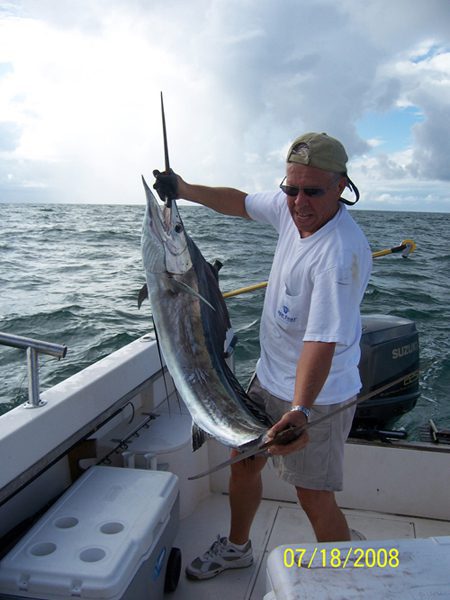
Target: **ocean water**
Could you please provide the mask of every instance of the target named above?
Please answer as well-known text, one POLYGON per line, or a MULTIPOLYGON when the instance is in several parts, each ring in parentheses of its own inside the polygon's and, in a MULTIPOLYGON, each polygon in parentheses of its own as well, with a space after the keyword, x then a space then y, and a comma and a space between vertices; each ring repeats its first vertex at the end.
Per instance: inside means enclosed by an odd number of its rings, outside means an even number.
MULTIPOLYGON (((0 205, 0 331, 36 338, 69 346, 66 359, 40 356, 40 378, 42 391, 149 331, 151 327, 150 306, 146 303, 138 311, 137 294, 144 281, 140 250, 140 237, 144 206, 72 205, 0 205)), ((410 439, 417 439, 419 427, 431 418, 441 427, 450 428, 450 249, 448 243, 450 214, 368 211, 351 210, 351 213, 364 231, 374 251, 398 245, 404 239, 411 238, 417 243, 417 250, 406 260, 397 254, 375 259, 371 280, 362 305, 362 312, 396 315, 414 320, 419 331, 421 352, 421 396, 414 410, 400 418, 395 425, 407 427, 410 439)), ((181 206, 180 210, 187 229, 208 260, 220 259, 224 265, 220 273, 221 288, 225 291, 267 280, 277 236, 271 228, 239 219, 228 218, 199 207, 181 206)), ((236 353, 236 373, 242 384, 247 384, 259 353, 258 332, 264 292, 259 291, 226 300, 239 341, 236 353)), ((27 400, 27 381, 25 352, 0 346, 0 414, 27 400)))

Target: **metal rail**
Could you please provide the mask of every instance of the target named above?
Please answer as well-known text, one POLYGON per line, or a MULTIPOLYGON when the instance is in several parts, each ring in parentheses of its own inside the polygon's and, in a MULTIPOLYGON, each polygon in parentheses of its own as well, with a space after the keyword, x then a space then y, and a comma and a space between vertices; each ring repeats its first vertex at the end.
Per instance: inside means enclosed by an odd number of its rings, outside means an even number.
POLYGON ((45 405, 46 403, 40 399, 39 378, 39 369, 38 360, 39 354, 45 354, 53 356, 59 359, 64 358, 67 352, 67 346, 56 344, 16 335, 0 332, 0 344, 25 350, 27 355, 28 389, 28 401, 22 405, 26 408, 37 408, 45 405))
POLYGON ((53 448, 45 455, 40 458, 33 464, 10 481, 2 488, 0 488, 0 507, 23 489, 30 483, 35 480, 43 473, 53 466, 73 449, 77 446, 80 440, 85 440, 122 412, 134 397, 151 385, 161 377, 161 370, 159 370, 137 386, 125 394, 91 420, 76 431, 64 439, 60 444, 53 448))

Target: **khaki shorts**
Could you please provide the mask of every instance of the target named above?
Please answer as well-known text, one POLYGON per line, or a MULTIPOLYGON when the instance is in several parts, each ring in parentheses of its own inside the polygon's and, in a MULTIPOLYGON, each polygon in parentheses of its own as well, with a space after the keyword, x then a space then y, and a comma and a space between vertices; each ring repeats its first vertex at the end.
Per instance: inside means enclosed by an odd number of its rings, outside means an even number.
MULTIPOLYGON (((341 491, 343 486, 343 469, 344 445, 350 431, 356 405, 315 426, 308 429, 309 441, 304 449, 285 456, 277 456, 272 458, 274 464, 278 471, 280 478, 295 486, 309 489, 329 491, 341 491)), ((274 424, 290 409, 290 403, 273 395, 262 387, 255 375, 249 386, 248 395, 259 410, 263 410, 267 414, 274 424)), ((314 405, 311 410, 310 421, 326 415, 354 398, 350 398, 344 402, 330 405, 314 405)))

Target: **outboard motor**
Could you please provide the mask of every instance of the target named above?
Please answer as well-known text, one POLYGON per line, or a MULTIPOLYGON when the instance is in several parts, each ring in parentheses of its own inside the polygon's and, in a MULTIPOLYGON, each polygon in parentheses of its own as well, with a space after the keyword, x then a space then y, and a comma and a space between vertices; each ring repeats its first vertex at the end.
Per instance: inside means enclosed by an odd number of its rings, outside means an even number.
POLYGON ((382 393, 361 403, 357 407, 353 423, 351 436, 358 428, 367 429, 375 429, 382 428, 387 422, 413 409, 420 394, 419 389, 419 348, 418 333, 414 322, 403 318, 385 315, 362 315, 363 330, 360 344, 361 350, 361 357, 359 367, 363 387, 359 393, 360 397, 403 376, 403 380, 393 386, 382 393))

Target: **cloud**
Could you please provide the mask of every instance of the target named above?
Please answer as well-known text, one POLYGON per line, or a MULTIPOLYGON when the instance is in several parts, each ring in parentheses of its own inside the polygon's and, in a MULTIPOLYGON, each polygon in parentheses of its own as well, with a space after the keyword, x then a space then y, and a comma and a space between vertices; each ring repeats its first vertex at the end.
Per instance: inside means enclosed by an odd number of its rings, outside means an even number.
POLYGON ((21 130, 19 126, 15 123, 7 122, 0 122, 0 153, 6 151, 11 151, 15 149, 19 141, 21 130))
POLYGON ((420 44, 412 49, 407 56, 403 56, 383 65, 378 76, 388 82, 395 82, 396 93, 391 100, 391 105, 420 107, 420 120, 411 128, 412 145, 407 150, 388 156, 380 152, 374 155, 360 157, 355 163, 363 173, 373 180, 379 179, 382 173, 383 178, 394 179, 406 179, 413 177, 422 180, 437 180, 445 182, 450 180, 450 170, 448 164, 450 153, 450 51, 437 45, 431 40, 420 44))
POLYGON ((163 164, 158 90, 164 90, 172 166, 189 180, 253 190, 277 185, 284 168, 284 155, 291 140, 305 130, 326 131, 342 140, 352 158, 351 169, 362 191, 371 189, 381 181, 410 188, 420 181, 449 181, 446 159, 450 149, 449 47, 450 17, 447 0, 369 0, 363 3, 356 0, 302 2, 298 0, 193 0, 188 3, 177 0, 42 0, 24 0, 4 5, 0 15, 0 56, 10 67, 0 72, 0 113, 10 129, 5 130, 0 172, 12 174, 16 191, 27 182, 39 184, 63 201, 142 202, 139 175, 163 164), (422 115, 399 153, 383 153, 382 135, 361 136, 356 123, 369 112, 384 114, 401 106, 416 106, 422 115))
POLYGON ((419 177, 428 177, 446 181, 450 180, 449 158, 450 154, 450 49, 427 58, 416 65, 413 79, 414 87, 409 93, 409 98, 422 108, 425 118, 424 122, 415 126, 413 133, 415 140, 413 160, 413 168, 419 177))

